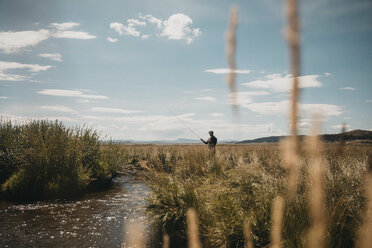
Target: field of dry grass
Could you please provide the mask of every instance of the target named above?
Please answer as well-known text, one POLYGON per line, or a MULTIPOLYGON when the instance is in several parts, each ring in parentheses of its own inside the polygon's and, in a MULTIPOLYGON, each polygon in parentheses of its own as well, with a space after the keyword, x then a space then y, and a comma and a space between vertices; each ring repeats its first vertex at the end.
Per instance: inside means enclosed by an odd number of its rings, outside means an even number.
POLYGON ((169 235, 171 247, 180 247, 187 246, 187 210, 196 209, 201 243, 205 247, 245 247, 247 236, 253 241, 254 247, 269 247, 277 236, 279 247, 311 247, 313 243, 311 237, 330 247, 354 247, 359 236, 359 229, 366 218, 366 195, 363 187, 368 171, 368 156, 372 150, 370 146, 346 146, 343 153, 339 153, 338 145, 329 145, 314 148, 320 152, 318 162, 322 172, 321 177, 316 182, 312 178, 315 171, 309 170, 314 164, 312 151, 308 149, 299 149, 300 160, 298 172, 297 189, 293 196, 289 189, 289 182, 282 153, 279 145, 218 145, 216 158, 209 155, 206 147, 200 145, 146 146, 122 146, 133 173, 144 179, 153 191, 148 209, 153 221, 153 227, 160 241, 164 234, 169 235), (282 210, 273 209, 273 200, 278 197, 283 199, 281 204, 282 210), (274 219, 279 219, 279 226, 273 226, 274 219), (249 233, 244 234, 244 222, 249 233), (308 232, 314 228, 323 232, 308 232))

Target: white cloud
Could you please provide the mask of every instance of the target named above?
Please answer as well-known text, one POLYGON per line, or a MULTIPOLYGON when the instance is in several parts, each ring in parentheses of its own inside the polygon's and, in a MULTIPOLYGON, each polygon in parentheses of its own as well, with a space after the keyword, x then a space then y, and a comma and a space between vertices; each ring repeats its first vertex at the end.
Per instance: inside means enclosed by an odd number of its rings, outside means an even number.
MULTIPOLYGON (((252 103, 242 104, 241 106, 250 110, 257 113, 265 115, 288 116, 290 105, 290 101, 288 100, 277 102, 270 102, 252 103)), ((329 104, 309 104, 299 103, 299 116, 310 116, 314 113, 321 113, 324 117, 331 116, 337 116, 341 115, 342 111, 340 106, 329 104)))
POLYGON ((34 31, 25 31, 15 32, 11 31, 5 32, 0 32, 0 50, 5 53, 13 53, 18 52, 22 49, 28 47, 34 46, 45 40, 49 38, 50 34, 49 30, 44 29, 40 29, 42 30, 34 31))
POLYGON ((69 107, 64 106, 60 105, 55 105, 57 106, 40 106, 41 109, 52 111, 58 112, 73 113, 77 113, 77 111, 69 107))
POLYGON ((141 35, 141 39, 146 39, 150 37, 150 35, 141 35))
POLYGON ((210 115, 213 117, 221 117, 225 115, 222 113, 211 113, 210 115))
POLYGON ((332 76, 332 74, 328 72, 324 73, 324 75, 328 77, 328 76, 332 76))
POLYGON ((60 30, 64 30, 71 29, 80 25, 80 23, 72 22, 67 22, 63 23, 51 23, 50 26, 56 29, 60 30))
POLYGON ((20 69, 26 69, 30 72, 37 73, 41 71, 45 71, 53 67, 48 65, 44 66, 36 64, 24 64, 16 62, 12 62, 0 61, 0 80, 13 81, 22 81, 27 79, 30 77, 18 74, 10 74, 6 73, 7 70, 20 69))
POLYGON ((107 36, 107 40, 112 43, 116 43, 118 40, 119 39, 108 37, 107 36))
POLYGON ((137 20, 138 19, 128 19, 127 22, 129 25, 140 26, 146 26, 146 22, 137 20))
POLYGON ((43 66, 36 64, 23 64, 16 62, 12 62, 0 61, 0 71, 3 71, 11 69, 27 69, 31 72, 36 72, 45 71, 51 68, 53 66, 43 66))
POLYGON ((353 91, 356 89, 352 87, 344 87, 342 88, 338 88, 341 90, 349 90, 353 91))
POLYGON ((10 97, 4 96, 0 96, 0 99, 5 100, 3 99, 8 99, 10 97))
POLYGON ((252 97, 255 96, 261 96, 268 95, 270 94, 266 91, 241 91, 239 92, 231 93, 229 94, 230 98, 230 104, 232 104, 231 98, 232 99, 236 98, 238 105, 242 105, 247 104, 253 102, 252 97))
POLYGON ((118 35, 123 35, 123 30, 124 26, 123 24, 118 22, 113 22, 115 23, 110 23, 110 28, 114 30, 118 33, 120 34, 118 35))
POLYGON ((55 38, 60 38, 77 39, 93 39, 97 37, 93 35, 88 34, 90 33, 79 31, 72 31, 69 30, 65 31, 57 31, 51 34, 55 38))
POLYGON ((89 99, 108 99, 108 97, 106 96, 100 95, 84 94, 83 91, 75 90, 70 90, 52 89, 44 89, 40 91, 37 91, 38 94, 40 94, 52 96, 69 97, 73 97, 89 99))
POLYGON ((56 29, 56 30, 52 32, 51 36, 55 38, 59 38, 78 39, 93 39, 97 37, 86 32, 80 31, 76 31, 68 30, 80 25, 80 23, 72 22, 66 22, 64 23, 51 23, 50 26, 56 29))
POLYGON ((75 122, 75 119, 69 117, 59 116, 50 116, 46 117, 44 116, 36 117, 32 117, 17 115, 10 114, 4 113, 0 113, 0 118, 2 118, 6 120, 9 120, 18 124, 24 124, 28 123, 33 120, 41 120, 39 119, 46 120, 55 120, 67 122, 75 122))
MULTIPOLYGON (((121 23, 115 22, 110 24, 110 28, 114 30, 120 35, 125 35, 138 37, 140 36, 140 32, 136 30, 135 25, 136 27, 136 24, 128 22, 128 25, 126 26, 121 23)), ((130 19, 127 21, 131 20, 133 19, 130 19)))
POLYGON ((4 113, 0 113, 0 119, 8 120, 13 122, 22 123, 26 123, 32 118, 29 118, 22 116, 11 114, 4 113))
POLYGON ((311 127, 312 126, 312 122, 311 119, 300 119, 299 122, 298 127, 301 128, 307 129, 311 127))
POLYGON ((38 55, 41 57, 46 58, 56 61, 62 62, 62 58, 61 54, 57 53, 43 53, 38 55))
POLYGON ((27 80, 27 77, 22 75, 16 74, 5 74, 1 72, 0 73, 0 81, 22 81, 27 80))
MULTIPOLYGON (((226 74, 231 73, 231 69, 227 68, 220 68, 216 69, 212 69, 204 70, 204 72, 208 72, 216 74, 226 74)), ((248 69, 242 70, 236 70, 238 69, 234 70, 234 73, 239 74, 247 74, 251 73, 251 70, 246 70, 248 69)))
POLYGON ((188 26, 192 24, 192 19, 184 14, 179 13, 171 15, 167 20, 162 20, 151 15, 144 15, 140 14, 138 15, 140 20, 136 19, 127 19, 127 24, 125 25, 119 22, 110 23, 110 28, 117 32, 120 35, 126 35, 130 36, 139 37, 142 39, 147 39, 151 34, 142 34, 136 27, 142 27, 147 26, 148 23, 155 24, 162 32, 155 32, 156 37, 165 37, 171 40, 185 40, 188 45, 197 37, 201 35, 201 32, 199 28, 191 28, 188 26))
MULTIPOLYGON (((286 74, 288 75, 283 76, 280 74, 270 74, 272 75, 267 75, 264 80, 258 80, 250 82, 245 83, 241 84, 251 88, 258 88, 267 89, 276 92, 289 92, 292 87, 293 82, 293 78, 291 74, 286 74)), ((307 76, 302 76, 298 77, 299 83, 299 87, 301 88, 318 87, 322 87, 322 83, 318 80, 319 75, 305 75, 307 76)))
POLYGON ((56 120, 60 121, 69 122, 77 124, 76 119, 68 117, 60 116, 52 116, 44 117, 46 116, 36 117, 32 117, 16 115, 4 113, 0 113, 0 118, 1 118, 12 121, 12 122, 16 122, 19 124, 24 124, 28 123, 33 120, 41 120, 39 119, 46 120, 56 120))
POLYGON ((97 37, 86 32, 79 31, 75 31, 67 30, 75 27, 80 25, 79 23, 71 22, 67 22, 65 23, 50 23, 51 30, 45 29, 41 29, 37 31, 22 31, 16 32, 12 31, 4 32, 0 32, 0 50, 5 53, 13 53, 18 52, 25 48, 35 46, 41 42, 51 37, 58 38, 84 39, 92 39, 97 37))
POLYGON ((348 124, 342 125, 344 124, 340 124, 338 125, 334 125, 330 127, 337 130, 343 130, 343 128, 347 129, 345 130, 350 129, 353 127, 350 125, 346 125, 348 124))
POLYGON ((111 113, 115 113, 128 114, 139 113, 144 111, 132 110, 128 110, 119 108, 115 108, 99 107, 93 107, 91 110, 94 112, 111 113))
POLYGON ((162 31, 161 36, 167 37, 168 39, 175 40, 186 40, 186 43, 190 44, 195 38, 201 35, 201 32, 199 28, 193 28, 193 29, 188 26, 192 24, 192 19, 188 16, 181 13, 177 13, 172 15, 166 20, 163 23, 164 27, 162 31))
POLYGON ((205 97, 196 97, 192 99, 203 101, 214 102, 216 102, 216 99, 213 97, 207 96, 203 96, 205 97))
POLYGON ((153 24, 156 24, 157 28, 161 29, 163 26, 163 22, 162 20, 151 15, 147 15, 143 16, 144 15, 139 14, 139 16, 141 19, 153 24))
POLYGON ((87 103, 92 102, 90 100, 86 99, 77 99, 76 102, 83 103, 87 103))

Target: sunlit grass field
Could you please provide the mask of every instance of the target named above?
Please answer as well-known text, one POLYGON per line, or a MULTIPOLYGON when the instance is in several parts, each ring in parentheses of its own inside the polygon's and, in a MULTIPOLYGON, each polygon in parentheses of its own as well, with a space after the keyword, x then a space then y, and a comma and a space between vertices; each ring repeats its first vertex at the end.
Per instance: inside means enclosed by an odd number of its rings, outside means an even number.
MULTIPOLYGON (((169 234, 172 247, 187 246, 187 228, 186 213, 189 208, 193 208, 197 211, 201 243, 206 247, 245 247, 244 230, 244 222, 249 223, 254 247, 270 247, 272 204, 276 196, 283 196, 285 200, 285 207, 283 215, 282 240, 283 247, 306 247, 306 236, 311 224, 309 209, 309 157, 306 151, 300 150, 301 158, 297 192, 293 200, 288 197, 286 171, 283 167, 283 157, 278 145, 272 144, 263 145, 218 145, 216 157, 210 156, 206 147, 199 145, 160 145, 156 146, 122 145, 121 149, 125 152, 130 171, 147 182, 153 191, 147 209, 153 221, 153 228, 160 240, 163 234, 169 234)), ((346 146, 341 154, 338 145, 328 143, 321 151, 321 165, 324 170, 323 177, 326 220, 325 241, 331 247, 354 247, 365 213, 366 198, 363 186, 368 166, 368 155, 372 152, 371 146, 346 146)))

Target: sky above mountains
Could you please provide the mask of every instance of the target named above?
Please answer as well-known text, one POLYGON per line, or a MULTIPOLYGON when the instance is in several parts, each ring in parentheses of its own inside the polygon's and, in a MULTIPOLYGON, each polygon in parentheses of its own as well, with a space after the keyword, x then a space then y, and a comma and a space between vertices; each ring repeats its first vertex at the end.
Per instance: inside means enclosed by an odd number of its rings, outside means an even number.
MULTIPOLYGON (((217 137, 222 140, 242 140, 267 136, 288 134, 289 90, 291 86, 291 76, 289 72, 289 51, 284 37, 286 20, 284 1, 272 0, 235 1, 239 11, 239 23, 237 31, 237 80, 239 115, 234 117, 230 102, 230 93, 226 83, 228 72, 225 51, 230 1, 164 0, 140 0, 132 1, 118 0, 92 1, 0 0, 0 114, 2 118, 25 121, 37 118, 57 119, 69 125, 84 125, 99 130, 103 137, 118 139, 153 140, 161 139, 196 138, 191 129, 204 138, 208 136, 208 130, 214 130, 217 137)), ((301 1, 301 78, 300 131, 307 134, 313 112, 318 111, 324 116, 323 133, 335 133, 341 131, 341 123, 346 123, 348 129, 371 129, 372 85, 372 49, 372 2, 367 0, 315 0, 301 1)))

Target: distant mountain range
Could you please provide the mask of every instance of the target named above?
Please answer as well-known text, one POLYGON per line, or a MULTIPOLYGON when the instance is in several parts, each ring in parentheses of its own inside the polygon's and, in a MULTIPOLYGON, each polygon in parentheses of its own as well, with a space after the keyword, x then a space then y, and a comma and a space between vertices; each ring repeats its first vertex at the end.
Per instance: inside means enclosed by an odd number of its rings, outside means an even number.
MULTIPOLYGON (((201 144, 203 143, 199 140, 190 139, 178 138, 180 139, 170 140, 161 140, 145 141, 127 140, 113 140, 114 143, 131 144, 201 144)), ((236 141, 230 140, 224 141, 226 140, 221 140, 223 141, 218 141, 218 143, 224 143, 222 144, 231 143, 236 143, 236 141)))
POLYGON ((159 140, 145 141, 127 140, 113 140, 114 143, 131 144, 190 144, 199 143, 201 142, 199 140, 187 139, 178 138, 180 139, 172 140, 159 140))
MULTIPOLYGON (((338 142, 342 140, 342 139, 346 142, 351 142, 372 143, 372 131, 362 130, 354 130, 346 132, 335 134, 323 134, 322 139, 326 142, 338 142)), ((146 141, 124 140, 113 140, 114 143, 129 144, 201 144, 200 140, 188 139, 179 138, 181 139, 169 140, 160 140, 146 141)), ((269 137, 265 137, 249 140, 238 141, 230 140, 226 140, 218 141, 219 144, 245 144, 268 143, 274 143, 278 142, 282 139, 289 136, 271 136, 269 137)), ((300 139, 307 137, 304 135, 299 135, 300 139)))
MULTIPOLYGON (((354 131, 350 131, 336 134, 325 134, 321 135, 323 141, 328 142, 338 142, 342 140, 346 142, 354 142, 359 141, 362 143, 371 143, 372 145, 372 131, 362 130, 352 130, 354 131)), ((289 136, 269 136, 271 137, 266 137, 250 140, 245 140, 238 142, 235 143, 239 144, 243 144, 264 143, 274 143, 278 142, 282 139, 287 137, 289 136)), ((307 136, 303 135, 299 135, 300 139, 302 139, 307 136)))

